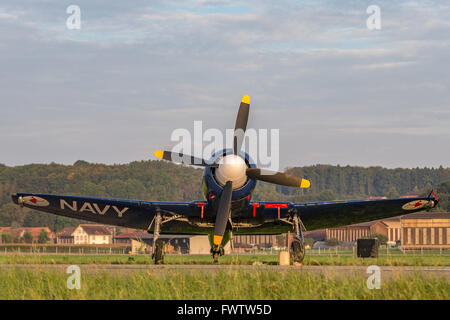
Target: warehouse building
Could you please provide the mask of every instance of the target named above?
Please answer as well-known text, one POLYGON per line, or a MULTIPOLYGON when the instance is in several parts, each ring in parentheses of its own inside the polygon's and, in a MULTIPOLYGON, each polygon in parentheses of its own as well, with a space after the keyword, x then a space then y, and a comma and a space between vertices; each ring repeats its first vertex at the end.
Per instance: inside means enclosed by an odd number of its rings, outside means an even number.
POLYGON ((244 248, 255 248, 253 247, 262 248, 268 248, 277 246, 276 235, 233 235, 233 245, 235 249, 244 248))
POLYGON ((450 212, 437 212, 435 213, 417 213, 402 217, 401 222, 401 241, 403 249, 434 249, 439 248, 446 249, 450 249, 450 212))
POLYGON ((335 239, 341 242, 353 242, 360 238, 368 237, 374 234, 378 234, 386 236, 389 245, 401 244, 403 249, 450 249, 450 212, 421 212, 407 215, 364 223, 326 229, 326 240, 335 239))
POLYGON ((394 217, 396 218, 391 218, 383 220, 383 222, 387 227, 387 231, 386 235, 388 239, 388 241, 387 239, 388 244, 393 245, 399 244, 401 241, 401 218, 399 217, 394 217))
POLYGON ((387 235, 387 231, 388 227, 383 221, 371 221, 373 222, 368 222, 339 227, 331 228, 326 228, 326 239, 335 239, 341 242, 353 242, 358 239, 367 237, 373 234, 380 234, 387 235))
MULTIPOLYGON (((161 240, 165 243, 165 252, 168 253, 191 254, 210 254, 210 243, 207 235, 181 235, 161 234, 159 238, 161 240)), ((137 231, 120 234, 114 237, 116 244, 128 244, 131 248, 133 253, 151 253, 153 246, 153 235, 143 231, 137 231)), ((229 242, 225 247, 225 253, 231 253, 229 242)))

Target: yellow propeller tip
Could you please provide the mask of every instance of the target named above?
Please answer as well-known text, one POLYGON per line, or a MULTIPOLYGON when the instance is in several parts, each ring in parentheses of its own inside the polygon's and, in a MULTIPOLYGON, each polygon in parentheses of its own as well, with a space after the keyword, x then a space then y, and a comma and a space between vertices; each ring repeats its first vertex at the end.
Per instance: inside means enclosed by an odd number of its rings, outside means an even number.
POLYGON ((160 158, 158 159, 163 159, 163 157, 164 151, 160 150, 158 150, 154 152, 155 157, 160 158))
POLYGON ((241 103, 251 104, 250 103, 250 99, 249 95, 244 95, 242 98, 241 103))
POLYGON ((310 181, 305 179, 302 179, 301 181, 300 188, 309 188, 310 186, 310 181))
POLYGON ((214 235, 213 241, 214 245, 220 245, 222 241, 222 238, 224 237, 220 236, 214 235))

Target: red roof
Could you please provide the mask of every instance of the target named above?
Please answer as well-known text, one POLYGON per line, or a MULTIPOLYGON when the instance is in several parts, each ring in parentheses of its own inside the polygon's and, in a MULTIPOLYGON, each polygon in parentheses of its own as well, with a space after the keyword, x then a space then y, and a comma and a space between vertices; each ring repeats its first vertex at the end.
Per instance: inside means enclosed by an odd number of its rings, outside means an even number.
POLYGON ((141 231, 136 231, 134 232, 122 233, 113 237, 116 239, 132 239, 142 237, 142 236, 147 234, 147 232, 141 231))
POLYGON ((71 237, 73 232, 76 228, 77 227, 66 227, 62 229, 61 232, 58 233, 58 237, 71 237))
POLYGON ((106 235, 110 236, 111 234, 111 233, 106 227, 102 225, 86 224, 81 224, 83 225, 78 225, 89 235, 106 235))
POLYGON ((450 219, 450 212, 416 212, 418 213, 414 213, 402 216, 402 220, 409 219, 450 219))
POLYGON ((26 227, 18 228, 2 227, 4 228, 0 228, 0 231, 7 233, 12 233, 16 235, 17 236, 22 237, 24 233, 28 232, 32 235, 33 239, 38 239, 39 236, 42 230, 45 230, 50 239, 51 238, 55 236, 54 235, 48 227, 26 227))

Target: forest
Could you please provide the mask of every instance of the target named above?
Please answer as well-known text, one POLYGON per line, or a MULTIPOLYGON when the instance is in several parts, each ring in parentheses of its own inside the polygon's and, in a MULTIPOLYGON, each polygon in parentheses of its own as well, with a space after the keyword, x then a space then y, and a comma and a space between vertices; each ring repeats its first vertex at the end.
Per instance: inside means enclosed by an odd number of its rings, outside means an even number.
MULTIPOLYGON (((49 164, 33 164, 13 167, 0 164, 0 226, 24 227, 47 226, 53 231, 59 231, 64 227, 78 225, 81 221, 35 211, 27 208, 20 208, 12 203, 10 195, 17 192, 51 193, 60 194, 109 197, 161 201, 187 201, 203 199, 201 188, 202 169, 160 161, 138 161, 125 164, 108 165, 78 160, 73 165, 49 164)), ((413 192, 427 195, 433 187, 440 200, 440 205, 433 210, 450 211, 450 168, 440 168, 389 169, 378 167, 367 167, 320 165, 309 166, 288 168, 285 172, 311 180, 311 188, 306 190, 277 186, 259 182, 252 198, 256 200, 304 202, 311 201, 322 201, 346 199, 365 199, 369 197, 395 197, 413 192)))

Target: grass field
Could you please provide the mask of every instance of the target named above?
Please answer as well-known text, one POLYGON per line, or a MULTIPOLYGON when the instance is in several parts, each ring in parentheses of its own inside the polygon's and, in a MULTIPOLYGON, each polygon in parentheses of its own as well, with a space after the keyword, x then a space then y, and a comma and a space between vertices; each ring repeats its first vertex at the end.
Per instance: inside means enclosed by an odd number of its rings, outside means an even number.
MULTIPOLYGON (((185 272, 181 270, 166 270, 163 278, 150 270, 117 273, 103 272, 93 273, 81 272, 81 290, 69 290, 66 285, 68 277, 64 269, 58 270, 39 269, 33 270, 14 268, 0 270, 0 299, 238 299, 400 299, 450 299, 450 281, 445 276, 432 277, 422 274, 404 274, 400 273, 388 278, 383 278, 381 290, 369 290, 366 284, 367 274, 352 274, 345 276, 330 274, 326 276, 308 271, 289 270, 281 272, 259 268, 248 270, 225 269, 214 272, 185 272)), ((450 256, 428 256, 400 255, 363 259, 350 256, 331 255, 309 256, 305 258, 304 265, 397 266, 450 266, 450 256)), ((142 255, 130 257, 122 255, 57 255, 21 254, 11 255, 0 255, 0 264, 79 264, 154 264, 149 255, 142 255)), ((276 265, 278 261, 278 255, 228 255, 220 258, 220 264, 241 265, 261 264, 276 265)), ((192 256, 174 255, 166 255, 165 260, 166 264, 212 264, 212 257, 201 255, 192 256)))
MULTIPOLYGON (((310 256, 306 255, 303 265, 337 265, 364 266, 368 265, 389 266, 450 266, 450 256, 414 256, 410 255, 406 256, 381 256, 377 258, 358 258, 351 256, 321 255, 310 256)), ((146 255, 133 256, 131 260, 128 256, 120 255, 35 255, 0 255, 0 264, 153 264, 151 256, 146 255)), ((229 264, 250 265, 256 263, 274 265, 278 263, 278 255, 227 255, 220 258, 220 264, 229 264)), ((212 264, 212 258, 207 255, 165 255, 165 264, 212 264)))
POLYGON ((94 274, 82 274, 80 290, 69 290, 66 285, 68 275, 63 272, 53 271, 0 270, 0 282, 2 286, 0 293, 0 299, 233 299, 248 299, 252 300, 267 299, 435 299, 450 299, 450 282, 445 277, 434 279, 421 276, 400 276, 382 282, 381 289, 369 290, 366 285, 366 277, 362 276, 340 277, 333 278, 302 272, 287 271, 282 273, 258 269, 251 272, 245 271, 219 271, 215 273, 199 273, 193 274, 173 271, 166 277, 158 277, 150 272, 142 272, 126 274, 112 274, 108 273, 94 274))

